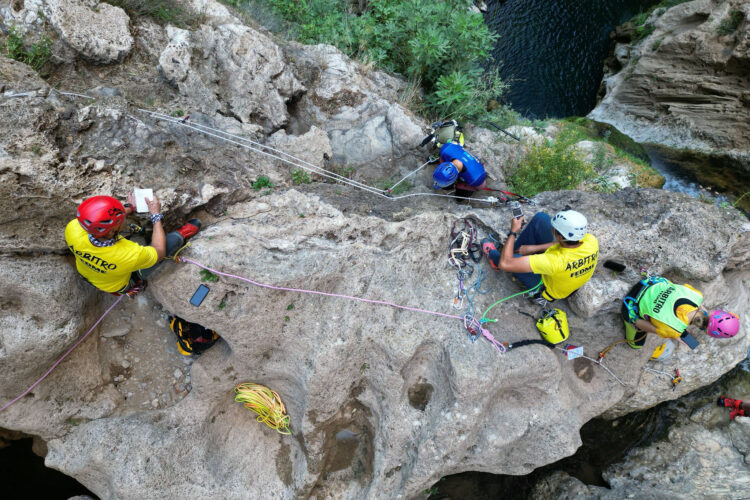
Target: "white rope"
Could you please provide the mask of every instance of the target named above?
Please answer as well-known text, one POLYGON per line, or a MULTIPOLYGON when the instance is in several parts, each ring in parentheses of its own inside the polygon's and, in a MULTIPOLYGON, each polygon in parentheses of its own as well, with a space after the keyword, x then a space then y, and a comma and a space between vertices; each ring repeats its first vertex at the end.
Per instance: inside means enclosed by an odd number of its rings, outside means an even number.
MULTIPOLYGON (((338 181, 345 182, 335 177, 332 173, 316 167, 317 168, 311 168, 305 165, 299 164, 272 154, 238 141, 221 136, 194 126, 192 124, 184 123, 178 120, 165 120, 184 127, 219 139, 245 148, 246 149, 256 152, 300 168, 307 171, 338 181)), ((354 186, 385 198, 390 198, 379 190, 368 186, 354 186)), ((154 113, 147 110, 140 109, 138 110, 150 114, 154 113)))
MULTIPOLYGON (((606 370, 612 377, 624 387, 626 384, 619 378, 606 366, 602 363, 594 359, 584 355, 578 356, 591 361, 595 364, 599 366, 606 370)), ((564 352, 567 352, 567 350, 559 346, 555 346, 555 348, 564 352)))
MULTIPOLYGON (((257 146, 291 158, 297 162, 304 164, 318 171, 322 171, 341 180, 341 182, 355 184, 361 187, 375 189, 367 185, 333 172, 328 171, 316 165, 296 157, 290 154, 270 146, 259 143, 245 137, 236 135, 213 127, 195 122, 189 122, 193 126, 213 132, 218 133, 243 142, 253 146, 257 146)), ((184 118, 174 117, 160 113, 139 108, 140 111, 150 114, 166 121, 180 125, 186 125, 187 123, 184 118)))
POLYGON ((430 164, 430 160, 426 162, 418 168, 408 174, 401 179, 388 189, 389 194, 396 186, 397 186, 409 177, 417 173, 418 172, 427 165, 430 164))
POLYGON ((331 179, 363 190, 390 200, 398 200, 410 197, 423 196, 440 197, 478 201, 493 204, 498 203, 499 199, 494 197, 480 198, 473 198, 453 195, 434 193, 413 193, 396 196, 390 196, 382 190, 325 170, 315 165, 295 157, 292 155, 258 143, 246 138, 193 122, 187 122, 182 119, 140 108, 136 108, 140 111, 169 122, 242 147, 317 174, 331 179), (249 144, 257 145, 285 155, 296 160, 294 162, 270 153, 257 149, 249 144), (220 134, 228 136, 223 138, 220 134))
MULTIPOLYGON (((496 197, 478 198, 436 193, 413 193, 396 196, 391 196, 388 192, 406 179, 426 166, 429 162, 427 162, 398 182, 388 190, 383 190, 348 178, 342 175, 332 172, 273 147, 261 144, 244 137, 229 133, 213 127, 193 122, 188 123, 184 118, 174 117, 162 113, 140 108, 136 109, 157 119, 169 122, 244 148, 302 169, 328 179, 357 188, 386 199, 394 201, 412 197, 425 196, 458 199, 495 204, 500 200, 496 197), (253 146, 259 146, 278 154, 273 154, 259 149, 253 146), (292 159, 293 161, 278 156, 283 155, 292 159)), ((53 90, 58 94, 89 99, 94 99, 93 97, 83 94, 53 90)), ((6 97, 27 97, 34 92, 30 91, 2 96, 6 97)), ((137 118, 129 114, 133 119, 137 118)))

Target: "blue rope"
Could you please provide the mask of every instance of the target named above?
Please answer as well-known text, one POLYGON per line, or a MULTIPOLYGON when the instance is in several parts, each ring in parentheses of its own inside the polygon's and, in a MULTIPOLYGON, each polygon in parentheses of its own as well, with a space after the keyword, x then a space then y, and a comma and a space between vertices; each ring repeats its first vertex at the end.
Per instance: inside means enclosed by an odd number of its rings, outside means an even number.
MULTIPOLYGON (((492 287, 486 290, 481 290, 481 285, 484 278, 484 273, 481 266, 477 266, 478 272, 476 281, 466 290, 465 297, 467 298, 468 304, 463 317, 468 318, 470 324, 473 318, 475 318, 476 312, 476 307, 474 301, 474 299, 477 294, 484 295, 489 293, 492 291, 492 287)), ((480 331, 475 334, 468 333, 470 338, 473 342, 479 337, 480 331)))

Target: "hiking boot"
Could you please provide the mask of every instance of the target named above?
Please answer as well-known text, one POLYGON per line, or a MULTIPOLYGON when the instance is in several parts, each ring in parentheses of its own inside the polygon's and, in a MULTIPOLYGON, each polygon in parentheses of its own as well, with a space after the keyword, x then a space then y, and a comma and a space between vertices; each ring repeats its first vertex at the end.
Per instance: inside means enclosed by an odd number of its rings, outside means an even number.
POLYGON ((744 416, 742 417, 748 416, 745 410, 743 409, 735 409, 737 410, 732 410, 730 413, 730 420, 734 420, 737 416, 744 416))
POLYGON ((495 270, 500 270, 494 262, 496 259, 499 264, 500 254, 495 245, 493 241, 489 238, 484 238, 486 239, 481 240, 480 245, 482 252, 487 258, 490 263, 491 268, 495 270))
POLYGON ((188 221, 180 228, 176 231, 183 237, 184 241, 186 241, 195 235, 200 229, 202 225, 200 219, 194 218, 188 221))

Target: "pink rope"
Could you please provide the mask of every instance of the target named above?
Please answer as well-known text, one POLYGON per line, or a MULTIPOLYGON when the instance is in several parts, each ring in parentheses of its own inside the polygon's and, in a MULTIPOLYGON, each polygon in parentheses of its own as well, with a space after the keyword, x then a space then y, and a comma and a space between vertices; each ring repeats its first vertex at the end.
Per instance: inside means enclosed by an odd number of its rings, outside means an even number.
POLYGON ((261 287, 276 290, 319 295, 330 297, 347 299, 371 304, 382 305, 404 310, 459 320, 463 322, 465 327, 471 332, 478 329, 482 334, 497 350, 501 355, 507 350, 503 344, 497 341, 488 330, 484 329, 478 321, 474 318, 471 319, 471 323, 467 323, 467 318, 460 316, 442 313, 419 308, 408 307, 385 301, 375 300, 340 294, 329 293, 313 290, 275 286, 259 282, 240 276, 222 272, 199 263, 197 261, 184 257, 178 257, 176 260, 193 264, 214 274, 236 279, 261 287))
POLYGON ((26 395, 30 392, 52 372, 59 364, 89 336, 104 318, 120 301, 125 295, 120 295, 117 299, 102 315, 83 337, 80 339, 59 358, 49 369, 24 392, 2 407, 0 411, 1 412, 9 407, 26 395))
POLYGON ((225 273, 203 265, 191 259, 179 256, 178 260, 190 263, 218 275, 236 279, 261 287, 276 290, 312 294, 358 301, 373 304, 388 306, 400 309, 428 314, 452 319, 463 320, 463 317, 454 315, 441 313, 423 309, 404 306, 389 302, 339 294, 330 293, 313 290, 295 288, 281 287, 266 284, 236 275, 225 273))

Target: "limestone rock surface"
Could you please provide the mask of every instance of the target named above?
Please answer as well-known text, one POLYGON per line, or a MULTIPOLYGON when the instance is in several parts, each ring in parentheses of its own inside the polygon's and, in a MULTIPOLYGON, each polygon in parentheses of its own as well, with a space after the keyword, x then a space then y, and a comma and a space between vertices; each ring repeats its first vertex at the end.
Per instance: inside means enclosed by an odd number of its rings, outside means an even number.
POLYGON ((628 59, 623 59, 621 46, 618 52, 624 66, 620 71, 606 79, 606 95, 588 117, 609 123, 639 142, 655 143, 679 149, 684 148, 703 151, 732 163, 735 177, 745 185, 750 177, 750 101, 748 91, 750 87, 750 24, 750 4, 743 0, 695 0, 667 9, 657 9, 646 24, 654 28, 647 37, 630 45, 628 59), (740 21, 732 30, 732 16, 738 16, 740 21))
POLYGON ((737 417, 734 422, 728 423, 728 411, 714 407, 710 409, 705 408, 701 413, 710 417, 693 416, 687 425, 675 426, 669 431, 668 438, 645 447, 632 450, 624 461, 607 468, 603 475, 610 488, 587 485, 563 472, 556 472, 545 478, 536 485, 530 497, 539 500, 564 498, 572 499, 662 498, 668 499, 701 498, 733 499, 741 497, 750 487, 750 466, 746 458, 749 452, 750 418, 737 417))
POLYGON ((96 0, 46 0, 44 11, 53 27, 65 42, 83 57, 93 62, 105 64, 121 61, 132 49, 134 40, 130 32, 130 20, 125 11, 118 7, 96 0))

